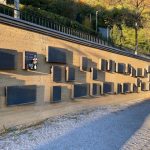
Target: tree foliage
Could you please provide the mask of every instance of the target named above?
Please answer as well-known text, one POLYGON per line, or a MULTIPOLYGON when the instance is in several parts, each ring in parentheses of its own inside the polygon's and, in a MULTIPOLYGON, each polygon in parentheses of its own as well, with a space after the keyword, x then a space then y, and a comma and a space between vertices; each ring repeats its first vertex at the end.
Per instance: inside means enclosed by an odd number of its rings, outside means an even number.
POLYGON ((109 27, 111 30, 112 42, 119 45, 134 49, 135 45, 135 29, 138 34, 137 39, 138 37, 139 43, 139 50, 145 53, 149 53, 150 45, 149 43, 150 39, 148 35, 150 31, 148 31, 150 27, 150 0, 21 0, 22 4, 27 6, 36 10, 37 13, 48 16, 54 20, 56 20, 62 24, 80 29, 84 28, 79 25, 80 23, 88 29, 83 31, 91 30, 95 30, 95 26, 96 26, 95 22, 96 18, 95 16, 95 12, 98 11, 98 26, 105 27, 109 27), (137 26, 134 24, 137 23, 137 26), (37 9, 40 8, 40 10, 37 9))

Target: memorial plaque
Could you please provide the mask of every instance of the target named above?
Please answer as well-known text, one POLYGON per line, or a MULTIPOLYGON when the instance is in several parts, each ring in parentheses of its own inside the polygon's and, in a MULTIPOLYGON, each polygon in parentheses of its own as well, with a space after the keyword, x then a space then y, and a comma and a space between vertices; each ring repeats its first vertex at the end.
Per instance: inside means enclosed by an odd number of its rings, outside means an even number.
POLYGON ((122 93, 122 84, 119 83, 117 86, 117 93, 120 94, 122 93))
POLYGON ((113 93, 113 83, 109 82, 104 82, 103 85, 103 93, 105 94, 109 94, 113 93))
POLYGON ((53 81, 56 82, 62 82, 62 67, 60 66, 53 66, 52 69, 53 77, 53 81))
POLYGON ((116 70, 116 65, 115 61, 111 60, 109 60, 109 69, 107 69, 111 72, 115 72, 116 70))
POLYGON ((86 71, 90 72, 91 71, 91 67, 92 61, 86 57, 81 57, 81 61, 82 61, 81 65, 81 69, 82 71, 86 71))
POLYGON ((108 64, 107 60, 101 59, 101 70, 103 71, 107 71, 108 65, 108 64))
POLYGON ((36 101, 36 97, 37 89, 36 85, 27 85, 23 86, 8 86, 6 89, 6 93, 7 105, 17 105, 21 104, 34 103, 36 101))
POLYGON ((52 92, 53 96, 53 100, 51 101, 56 102, 62 101, 61 100, 61 86, 53 86, 53 94, 52 92))
POLYGON ((94 95, 98 95, 98 85, 95 83, 93 83, 92 88, 92 93, 93 97, 94 95))
POLYGON ((74 87, 74 98, 84 97, 88 95, 88 92, 89 88, 88 90, 89 86, 88 84, 75 84, 74 87))
POLYGON ((96 68, 92 68, 92 76, 93 80, 98 80, 98 70, 96 68))
POLYGON ((36 52, 32 52, 26 51, 25 54, 25 69, 29 70, 27 69, 32 70, 37 70, 37 65, 38 61, 37 54, 36 52))
POLYGON ((144 70, 144 78, 147 78, 148 76, 148 72, 145 68, 144 70))
POLYGON ((127 73, 130 74, 132 73, 132 68, 131 64, 128 64, 127 73))
POLYGON ((17 62, 18 56, 17 51, 14 50, 0 49, 0 70, 15 70, 17 67, 17 62))
POLYGON ((145 82, 142 82, 141 85, 141 90, 143 91, 147 91, 147 86, 145 82))
POLYGON ((135 85, 137 84, 133 84, 133 92, 136 93, 138 92, 138 86, 135 85))
POLYGON ((137 86, 140 87, 141 87, 141 85, 142 81, 139 79, 141 78, 137 78, 137 86))
POLYGON ((125 74, 126 69, 126 65, 123 63, 118 63, 118 73, 125 74))
POLYGON ((137 77, 137 72, 135 68, 133 66, 132 68, 132 77, 137 77))
POLYGON ((67 67, 66 70, 66 80, 69 81, 75 81, 75 68, 73 67, 67 67))
POLYGON ((47 62, 52 63, 66 64, 67 62, 66 53, 64 49, 52 47, 49 47, 48 51, 47 62))
POLYGON ((131 84, 129 83, 124 83, 123 86, 123 91, 124 93, 128 93, 131 92, 131 84))
POLYGON ((142 72, 142 68, 137 68, 137 75, 138 77, 142 77, 143 76, 142 72))

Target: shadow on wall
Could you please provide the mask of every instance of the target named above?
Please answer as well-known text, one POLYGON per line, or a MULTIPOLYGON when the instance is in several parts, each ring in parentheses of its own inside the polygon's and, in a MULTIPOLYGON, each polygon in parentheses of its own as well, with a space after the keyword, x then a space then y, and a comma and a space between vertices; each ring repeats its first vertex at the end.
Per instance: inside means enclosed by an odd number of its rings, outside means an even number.
POLYGON ((44 95, 45 91, 45 86, 37 86, 36 100, 36 104, 42 106, 40 105, 44 104, 44 97, 45 93, 44 95))
MULTIPOLYGON (((23 53, 17 53, 17 50, 16 52, 16 56, 15 61, 16 61, 15 65, 15 69, 10 70, 8 69, 3 69, 3 72, 5 72, 9 74, 13 74, 27 76, 36 76, 41 75, 45 76, 46 75, 50 75, 50 67, 53 65, 60 65, 61 67, 61 64, 57 63, 50 63, 46 62, 46 58, 47 56, 40 54, 37 55, 38 59, 38 66, 36 71, 30 71, 32 70, 28 71, 23 69, 23 59, 24 61, 23 55, 24 57, 23 53)), ((67 65, 72 66, 76 69, 76 77, 81 75, 81 79, 83 80, 80 80, 80 78, 77 78, 77 82, 86 82, 86 73, 84 72, 80 72, 80 71, 79 67, 73 65, 73 54, 72 52, 65 49, 62 49, 60 50, 66 53, 66 58, 67 64, 65 66, 67 65)), ((7 53, 8 51, 7 49, 1 49, 7 53)), ((15 50, 9 50, 9 54, 10 53, 14 51, 15 50)))
POLYGON ((22 85, 26 84, 25 83, 25 81, 23 80, 19 80, 14 77, 13 77, 10 75, 5 74, 1 73, 0 74, 0 108, 2 108, 6 106, 6 94, 5 90, 7 86, 22 85))
MULTIPOLYGON (((15 69, 13 70, 6 69, 2 71, 4 71, 8 73, 18 74, 27 76, 42 75, 46 75, 50 74, 50 66, 53 65, 54 65, 54 63, 50 63, 46 62, 46 57, 48 57, 42 54, 37 54, 38 60, 38 66, 36 71, 30 71, 32 70, 28 71, 23 69, 23 62, 24 64, 23 59, 24 61, 23 55, 24 57, 23 53, 19 52, 16 55, 16 59, 17 63, 15 64, 16 66, 16 71, 15 69)), ((62 49, 60 50, 66 53, 66 56, 67 60, 66 60, 68 65, 73 65, 73 54, 72 52, 65 49, 62 49)), ((8 50, 6 49, 0 49, 0 51, 5 51, 7 54, 8 50)), ((15 50, 9 50, 9 53, 13 52, 15 50)), ((58 65, 62 65, 60 64, 58 63, 58 65)), ((55 65, 57 65, 56 63, 55 65)))
POLYGON ((4 86, 8 86, 17 85, 15 84, 20 85, 24 85, 25 83, 25 81, 24 80, 20 80, 14 77, 13 77, 10 75, 0 72, 0 87, 4 86))
POLYGON ((75 69, 76 67, 76 82, 82 83, 86 83, 87 82, 86 78, 87 80, 87 73, 85 71, 81 71, 80 69, 81 68, 76 66, 75 69))
MULTIPOLYGON (((90 57, 91 54, 87 53, 86 49, 85 51, 81 51, 81 50, 72 46, 70 46, 70 45, 63 42, 61 42, 62 46, 63 44, 65 48, 66 46, 66 48, 78 53, 79 58, 81 56, 85 56, 90 59, 91 55, 90 57)), ((104 82, 106 78, 105 75, 106 77, 106 73, 102 71, 99 71, 98 76, 98 80, 102 82, 104 82)), ((98 63, 97 65, 98 61, 97 63, 93 61, 92 62, 92 67, 98 68, 98 63)), ((93 56, 97 58, 99 58, 96 54, 95 56, 93 52, 92 55, 93 56)), ((85 73, 80 73, 83 74, 85 73)), ((80 82, 82 82, 81 80, 80 82)), ((87 80, 86 82, 88 82, 87 80)), ((85 76, 86 78, 86 75, 85 76)))
MULTIPOLYGON (((26 76, 33 76, 44 75, 42 76, 50 75, 50 66, 53 65, 60 65, 62 64, 50 63, 46 62, 46 57, 48 57, 42 54, 39 54, 37 55, 38 59, 38 67, 36 71, 31 71, 23 70, 23 64, 24 56, 22 52, 18 52, 14 50, 0 49, 0 52, 3 51, 7 53, 7 52, 11 54, 12 53, 14 54, 15 52, 15 58, 13 58, 15 62, 15 67, 16 69, 9 70, 9 69, 2 71, 5 72, 7 74, 21 75, 26 76)), ((75 69, 76 70, 75 73, 76 80, 74 81, 77 83, 86 83, 90 82, 87 79, 87 73, 83 71, 80 71, 80 67, 78 66, 74 66, 73 63, 73 52, 66 49, 60 49, 60 50, 66 54, 66 60, 67 64, 65 65, 73 66, 75 69)), ((5 79, 6 77, 5 75, 0 77, 4 80, 0 81, 2 82, 6 81, 8 79, 10 79, 5 83, 8 83, 8 85, 2 84, 0 84, 4 86, 17 85, 24 85, 25 83, 25 81, 18 80, 15 78, 11 78, 11 75, 7 77, 7 79, 5 80, 5 79)), ((99 71, 98 78, 99 81, 105 81, 105 72, 103 72, 99 71)), ((97 67, 97 63, 93 62, 91 67, 97 67)), ((75 82, 68 82, 68 84, 72 84, 75 82)), ((70 90, 69 90, 70 96, 71 94, 70 90)), ((60 48, 54 47, 57 49, 59 49, 60 48)), ((79 53, 81 53, 80 51, 79 53)), ((66 91, 65 93, 67 93, 66 91)), ((68 97, 70 97, 69 95, 68 97)), ((80 58, 80 55, 79 56, 80 58)), ((65 80, 64 81, 65 83, 65 80)))
POLYGON ((70 99, 72 95, 72 90, 66 86, 62 86, 62 101, 70 101, 70 99))
POLYGON ((86 51, 82 51, 78 48, 76 48, 72 46, 70 46, 70 45, 63 42, 59 42, 62 44, 60 45, 64 45, 64 47, 71 50, 79 53, 79 56, 85 55, 86 57, 87 53, 86 51))
POLYGON ((51 66, 50 64, 46 62, 46 56, 41 54, 37 54, 38 62, 37 70, 36 71, 28 70, 23 69, 23 53, 18 53, 19 61, 17 68, 18 69, 14 71, 14 74, 18 74, 26 76, 30 76, 43 75, 43 76, 46 75, 50 74, 50 66, 51 66))
POLYGON ((106 80, 106 72, 100 71, 98 73, 98 80, 102 82, 105 82, 106 80))
POLYGON ((62 136, 58 136, 60 137, 48 143, 37 148, 38 150, 47 149, 55 149, 59 150, 64 149, 70 149, 75 150, 79 149, 90 150, 92 149, 97 150, 101 149, 104 150, 114 150, 121 149, 124 145, 125 143, 129 141, 132 136, 139 130, 150 113, 150 101, 146 101, 142 102, 126 108, 126 109, 109 114, 92 121, 80 127, 73 129, 68 133, 62 136))
MULTIPOLYGON (((86 56, 90 58, 91 56, 91 55, 96 58, 98 59, 101 57, 96 54, 98 53, 95 53, 95 52, 91 50, 90 52, 86 51, 86 48, 85 48, 81 50, 80 47, 81 46, 77 46, 80 48, 76 48, 74 47, 69 45, 69 44, 62 42, 61 41, 62 46, 63 44, 65 48, 66 46, 66 48, 78 53, 80 57, 81 56, 86 56)), ((98 49, 96 50, 100 51, 102 50, 98 49)))

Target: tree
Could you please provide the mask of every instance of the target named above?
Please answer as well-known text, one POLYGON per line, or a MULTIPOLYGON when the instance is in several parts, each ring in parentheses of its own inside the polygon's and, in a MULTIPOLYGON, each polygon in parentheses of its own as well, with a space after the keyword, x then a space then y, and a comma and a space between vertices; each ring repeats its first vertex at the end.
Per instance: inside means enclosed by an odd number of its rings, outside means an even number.
POLYGON ((134 26, 135 32, 135 52, 137 55, 138 47, 138 32, 139 28, 142 28, 143 27, 143 23, 144 19, 142 15, 143 12, 145 8, 145 0, 133 0, 135 1, 131 1, 131 5, 132 5, 134 9, 133 12, 134 10, 133 15, 133 17, 134 15, 133 20, 135 24, 134 26))
POLYGON ((138 49, 138 33, 139 29, 143 28, 145 22, 145 18, 144 18, 143 14, 146 8, 150 3, 149 0, 110 0, 110 3, 114 2, 113 3, 113 5, 119 4, 123 7, 121 8, 129 8, 130 10, 127 14, 125 20, 126 25, 130 27, 134 28, 135 32, 135 53, 137 53, 138 49))
POLYGON ((49 12, 51 12, 62 16, 67 17, 70 19, 74 19, 72 20, 76 19, 77 11, 77 7, 75 2, 73 1, 75 0, 20 0, 22 4, 34 6, 33 7, 41 8, 39 9, 45 10, 49 12))

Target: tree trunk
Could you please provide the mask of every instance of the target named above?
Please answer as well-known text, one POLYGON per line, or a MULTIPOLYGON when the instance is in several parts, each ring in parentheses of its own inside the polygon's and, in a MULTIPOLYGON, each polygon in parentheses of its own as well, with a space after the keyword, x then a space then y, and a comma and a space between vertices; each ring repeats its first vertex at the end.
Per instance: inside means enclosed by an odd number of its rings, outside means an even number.
POLYGON ((138 50, 138 30, 139 29, 135 28, 135 54, 137 54, 138 50))

